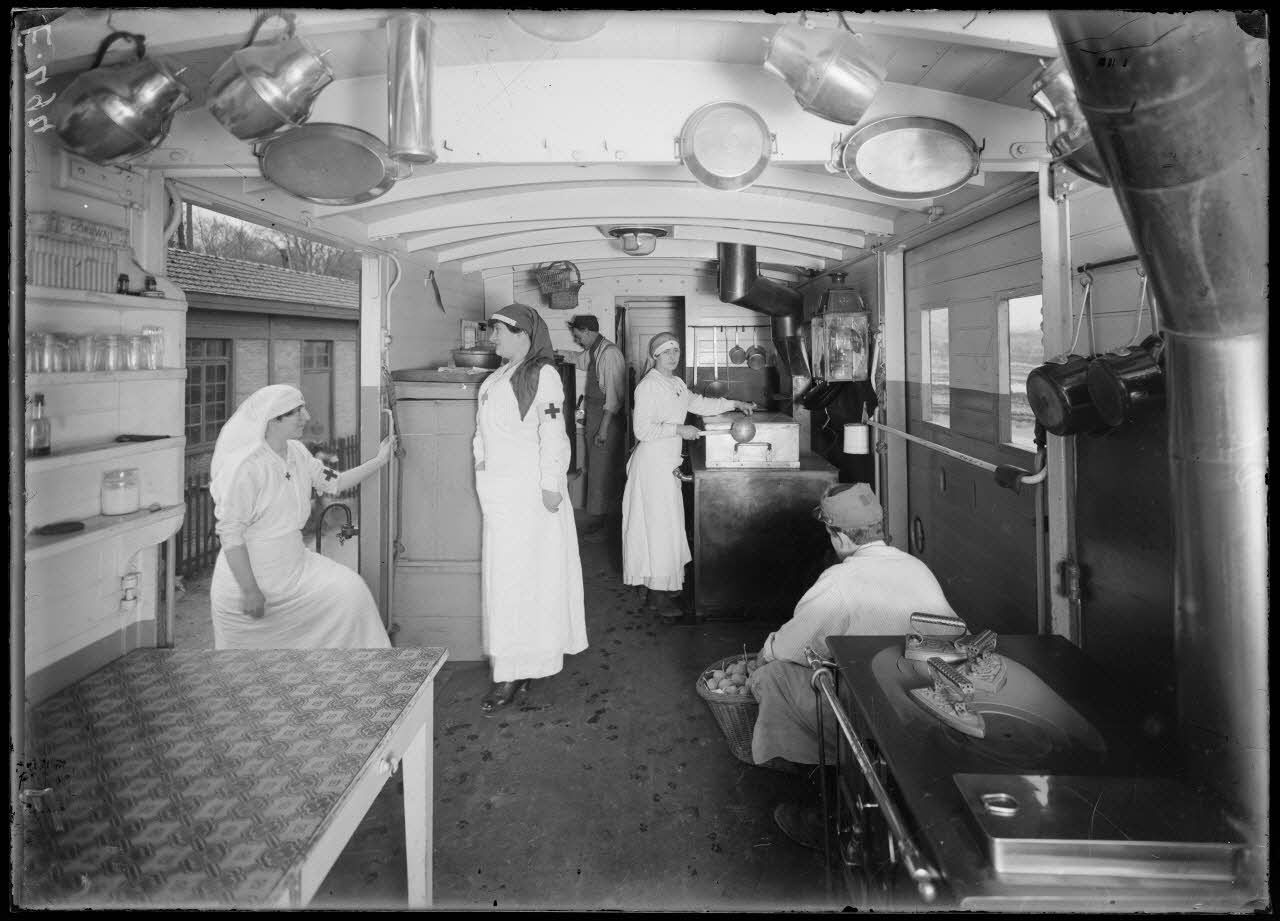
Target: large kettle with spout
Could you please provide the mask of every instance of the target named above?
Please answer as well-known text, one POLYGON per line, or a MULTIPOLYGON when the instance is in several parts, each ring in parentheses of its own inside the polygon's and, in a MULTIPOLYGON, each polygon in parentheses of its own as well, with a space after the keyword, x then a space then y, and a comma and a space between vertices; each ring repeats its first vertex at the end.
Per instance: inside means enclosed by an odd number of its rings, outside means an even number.
POLYGON ((136 157, 155 148, 167 134, 174 114, 190 99, 187 87, 177 79, 182 70, 175 71, 163 58, 145 58, 145 36, 117 30, 107 36, 101 44, 92 67, 75 78, 53 103, 52 118, 56 132, 63 146, 74 153, 103 165, 136 157), (137 56, 136 61, 101 67, 102 61, 110 45, 121 37, 133 41, 137 56))
POLYGON ((332 70, 322 56, 309 43, 295 35, 295 14, 268 11, 256 19, 246 44, 223 63, 210 79, 208 109, 220 123, 239 139, 252 140, 263 138, 286 126, 300 127, 310 117, 312 104, 318 95, 335 77, 332 70), (255 44, 258 31, 264 23, 275 16, 286 21, 286 31, 271 41, 255 44))

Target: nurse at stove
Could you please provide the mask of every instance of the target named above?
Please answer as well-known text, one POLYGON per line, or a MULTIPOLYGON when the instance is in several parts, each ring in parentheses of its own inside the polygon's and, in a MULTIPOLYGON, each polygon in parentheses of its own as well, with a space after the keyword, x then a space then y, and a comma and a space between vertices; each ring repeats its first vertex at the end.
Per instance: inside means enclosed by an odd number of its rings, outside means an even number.
POLYGON ((710 398, 695 394, 675 372, 680 362, 680 343, 674 334, 663 332, 650 339, 646 372, 636 387, 633 402, 633 425, 637 443, 627 467, 628 476, 623 499, 623 578, 625 585, 646 585, 646 607, 659 612, 665 622, 673 623, 691 606, 679 594, 683 585, 685 565, 693 558, 686 533, 681 485, 673 471, 681 462, 681 441, 698 438, 699 428, 685 424, 686 414, 714 415, 736 410, 750 415, 756 405, 724 398, 710 398))
POLYGON ((514 302, 489 318, 497 353, 506 361, 482 382, 479 390, 476 432, 473 441, 476 487, 482 513, 482 646, 491 663, 493 686, 480 705, 486 713, 502 708, 526 691, 532 679, 554 675, 563 669, 563 656, 587 649, 582 573, 572 506, 566 499, 570 446, 563 417, 564 394, 546 324, 534 309, 514 302))

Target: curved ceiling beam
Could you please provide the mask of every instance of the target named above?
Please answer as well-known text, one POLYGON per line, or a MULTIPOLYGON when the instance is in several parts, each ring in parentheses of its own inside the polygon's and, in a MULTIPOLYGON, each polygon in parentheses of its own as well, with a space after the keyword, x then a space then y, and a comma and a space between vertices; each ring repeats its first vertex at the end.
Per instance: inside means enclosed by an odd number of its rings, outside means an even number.
MULTIPOLYGON (((684 165, 670 164, 595 164, 579 166, 569 164, 481 165, 440 169, 435 165, 416 168, 424 171, 398 181, 393 187, 377 199, 356 206, 316 206, 317 217, 341 213, 376 220, 395 216, 431 197, 463 194, 470 195, 505 194, 528 187, 561 183, 574 187, 587 188, 596 183, 615 185, 626 183, 677 184, 680 188, 696 189, 703 188, 684 165)), ((804 193, 853 202, 878 204, 897 210, 903 208, 903 201, 870 193, 841 173, 834 174, 773 161, 749 190, 758 193, 767 190, 804 193)), ((924 211, 933 203, 933 198, 912 201, 912 207, 924 211)))
POLYGON ((639 219, 650 220, 661 214, 689 214, 715 219, 760 220, 791 224, 825 224, 868 233, 889 234, 895 230, 893 220, 844 207, 777 196, 751 195, 745 192, 729 193, 710 190, 665 190, 660 194, 627 188, 613 190, 596 188, 581 190, 557 190, 553 192, 523 192, 492 199, 419 208, 415 213, 369 223, 370 239, 422 232, 429 228, 505 220, 516 221, 573 218, 588 214, 630 213, 639 219))
MULTIPOLYGON (((597 226, 579 226, 496 235, 436 250, 435 254, 441 263, 521 249, 537 245, 597 242, 603 238, 597 226)), ((839 260, 846 258, 845 248, 766 233, 702 228, 703 232, 684 232, 659 239, 658 246, 674 240, 740 243, 775 249, 802 251, 816 258, 839 260)), ((621 253, 621 243, 608 237, 605 242, 621 253)))
POLYGON ((589 226, 595 227, 646 224, 675 227, 674 237, 681 237, 685 228, 692 228, 699 231, 697 238, 709 239, 714 231, 755 231, 845 247, 862 248, 866 246, 866 235, 825 225, 788 223, 755 220, 711 219, 706 215, 684 216, 665 215, 640 218, 629 214, 612 212, 565 219, 549 220, 507 221, 499 220, 481 224, 459 225, 402 237, 408 251, 414 251, 482 240, 490 236, 539 230, 589 226))
MULTIPOLYGON (((575 262, 597 259, 617 259, 618 251, 613 242, 601 239, 597 241, 529 247, 463 261, 460 266, 463 274, 529 263, 542 263, 568 259, 575 262)), ((717 259, 717 245, 713 242, 695 241, 661 240, 657 247, 664 257, 703 261, 717 259)), ((759 251, 757 260, 792 264, 804 269, 824 269, 828 261, 804 253, 768 249, 759 251)), ((648 257, 628 257, 639 263, 648 257)))

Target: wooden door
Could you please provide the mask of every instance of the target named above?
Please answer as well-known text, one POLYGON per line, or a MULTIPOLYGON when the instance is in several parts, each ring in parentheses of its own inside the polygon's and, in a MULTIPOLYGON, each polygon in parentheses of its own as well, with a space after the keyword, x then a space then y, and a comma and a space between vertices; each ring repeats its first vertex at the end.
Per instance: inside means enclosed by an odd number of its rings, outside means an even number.
MULTIPOLYGON (((1010 365, 1007 320, 1002 320, 1010 298, 1039 290, 1041 268, 1037 202, 1032 199, 905 253, 908 432, 986 463, 1033 469, 1034 453, 1011 443, 1010 365)), ((924 560, 939 579, 953 608, 974 627, 1012 633, 1038 633, 1036 542, 1042 538, 1036 527, 1034 489, 1026 488, 1021 496, 996 484, 992 472, 917 444, 908 444, 908 511, 910 552, 924 560)))
MULTIPOLYGON (((617 340, 626 358, 628 379, 627 396, 627 417, 631 419, 632 393, 644 371, 650 338, 662 332, 672 332, 681 338, 684 327, 684 299, 680 297, 665 298, 618 298, 615 311, 618 321, 617 340)), ((634 433, 628 424, 627 449, 634 445, 634 433)), ((682 353, 681 362, 675 373, 683 376, 685 357, 682 353)))

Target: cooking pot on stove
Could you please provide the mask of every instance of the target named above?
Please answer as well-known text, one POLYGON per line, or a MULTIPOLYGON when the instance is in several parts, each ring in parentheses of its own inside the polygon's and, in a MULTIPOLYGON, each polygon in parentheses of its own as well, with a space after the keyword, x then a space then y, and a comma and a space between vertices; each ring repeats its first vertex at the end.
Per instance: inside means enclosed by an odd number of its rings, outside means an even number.
POLYGON ((168 132, 173 115, 190 99, 186 86, 177 79, 182 70, 175 71, 164 58, 145 58, 145 36, 118 30, 107 36, 100 45, 92 67, 75 78, 54 102, 50 116, 60 141, 65 148, 98 164, 109 164, 141 155, 158 146, 168 132), (110 45, 120 38, 132 40, 138 57, 134 62, 101 67, 102 61, 110 45))
POLYGON ((452 350, 452 357, 455 366, 460 367, 495 369, 499 367, 502 360, 500 355, 492 349, 476 347, 456 349, 452 350))
POLYGON ((209 110, 220 123, 239 139, 250 140, 265 137, 288 125, 298 126, 308 120, 315 97, 335 78, 333 72, 321 56, 306 41, 294 35, 296 16, 291 13, 267 12, 257 18, 245 46, 235 52, 216 71, 209 83, 209 110), (260 27, 273 16, 286 20, 287 30, 269 43, 254 44, 260 27))

